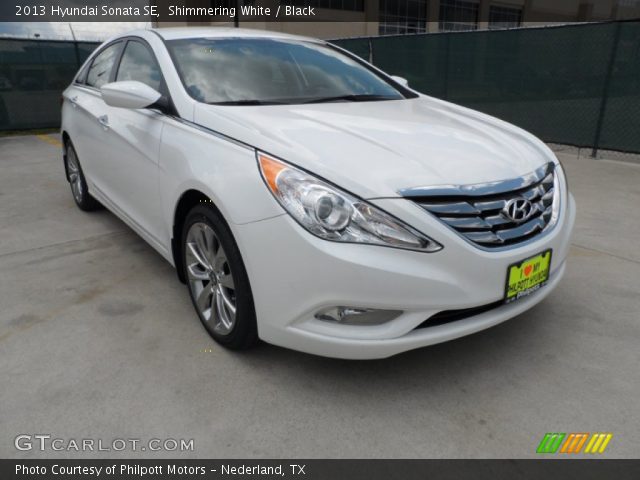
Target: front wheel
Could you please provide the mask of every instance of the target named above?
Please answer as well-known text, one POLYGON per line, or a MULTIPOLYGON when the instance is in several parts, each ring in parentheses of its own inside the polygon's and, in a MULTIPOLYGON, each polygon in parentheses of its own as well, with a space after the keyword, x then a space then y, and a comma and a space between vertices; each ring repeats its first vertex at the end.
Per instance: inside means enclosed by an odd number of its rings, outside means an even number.
POLYGON ((67 178, 69 182, 75 203, 82 211, 92 211, 98 209, 100 205, 89 193, 85 177, 76 152, 71 141, 67 141, 65 148, 65 163, 67 178))
POLYGON ((248 277, 237 245, 228 226, 218 211, 211 205, 202 205, 195 206, 188 215, 182 233, 182 249, 184 272, 193 304, 206 330, 220 344, 231 349, 246 349, 256 344, 258 340, 254 304, 248 277))

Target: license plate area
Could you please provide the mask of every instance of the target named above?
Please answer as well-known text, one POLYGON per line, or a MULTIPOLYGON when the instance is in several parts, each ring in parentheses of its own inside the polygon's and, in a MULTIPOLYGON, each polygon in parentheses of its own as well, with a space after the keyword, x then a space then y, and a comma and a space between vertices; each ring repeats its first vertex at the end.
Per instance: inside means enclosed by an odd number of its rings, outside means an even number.
POLYGON ((504 300, 505 303, 510 303, 527 296, 533 293, 544 286, 548 282, 552 255, 552 250, 548 249, 536 255, 510 265, 507 270, 507 275, 504 300))

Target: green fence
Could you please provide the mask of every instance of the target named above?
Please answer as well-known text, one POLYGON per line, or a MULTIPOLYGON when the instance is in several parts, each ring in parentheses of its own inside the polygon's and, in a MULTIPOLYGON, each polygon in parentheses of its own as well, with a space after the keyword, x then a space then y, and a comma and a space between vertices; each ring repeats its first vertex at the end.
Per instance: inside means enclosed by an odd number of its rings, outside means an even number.
MULTIPOLYGON (((640 21, 537 28, 346 39, 333 41, 390 73, 406 77, 412 87, 424 93, 485 112, 525 128, 548 142, 640 153, 640 21)), ((0 130, 9 130, 58 127, 60 119, 60 95, 83 61, 98 44, 85 42, 0 39, 0 130)))
POLYGON ((528 130, 548 142, 640 153, 640 21, 507 30, 464 32, 365 38, 337 40, 332 42, 368 60, 387 72, 405 77, 413 88, 424 93, 491 114, 528 130))
POLYGON ((0 130, 13 130, 58 127, 60 123, 60 104, 61 94, 86 58, 96 47, 98 43, 89 42, 49 41, 14 39, 0 39, 0 130))

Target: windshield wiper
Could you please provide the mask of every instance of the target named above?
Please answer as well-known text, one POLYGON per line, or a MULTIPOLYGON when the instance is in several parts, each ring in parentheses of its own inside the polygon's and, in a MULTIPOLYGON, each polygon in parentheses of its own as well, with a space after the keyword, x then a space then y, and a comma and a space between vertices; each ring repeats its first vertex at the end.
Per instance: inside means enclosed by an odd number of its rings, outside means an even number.
POLYGON ((246 100, 238 100, 215 102, 210 102, 207 104, 214 105, 246 105, 250 106, 255 105, 282 105, 286 102, 276 101, 265 100, 249 99, 246 100))
POLYGON ((395 100, 403 98, 401 97, 391 96, 387 95, 373 94, 348 94, 339 96, 325 97, 315 98, 302 103, 321 103, 339 101, 351 101, 355 102, 362 101, 390 100, 395 100))

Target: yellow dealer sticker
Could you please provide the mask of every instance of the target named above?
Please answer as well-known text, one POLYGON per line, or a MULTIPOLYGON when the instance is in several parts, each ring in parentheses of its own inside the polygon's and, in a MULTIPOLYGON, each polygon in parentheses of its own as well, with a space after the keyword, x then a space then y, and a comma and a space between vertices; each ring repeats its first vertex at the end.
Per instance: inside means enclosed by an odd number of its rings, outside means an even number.
POLYGON ((531 294, 546 284, 549 278, 552 250, 550 249, 535 256, 509 266, 507 273, 507 278, 505 298, 505 303, 509 303, 531 294))

